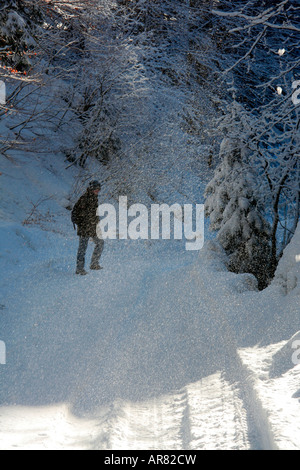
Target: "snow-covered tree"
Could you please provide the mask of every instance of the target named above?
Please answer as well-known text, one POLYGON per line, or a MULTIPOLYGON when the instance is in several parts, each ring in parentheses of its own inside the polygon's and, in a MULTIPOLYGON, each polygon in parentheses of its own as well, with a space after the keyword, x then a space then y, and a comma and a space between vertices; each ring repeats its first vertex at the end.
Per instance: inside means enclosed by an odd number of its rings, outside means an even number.
MULTIPOLYGON (((214 5, 213 13, 217 20, 213 28, 214 33, 222 44, 227 59, 221 62, 223 71, 221 77, 224 83, 234 77, 237 98, 244 108, 238 115, 248 121, 248 125, 241 131, 229 112, 228 117, 229 136, 235 140, 239 129, 239 141, 246 145, 251 159, 247 166, 243 162, 243 171, 247 173, 250 169, 255 175, 251 189, 260 212, 270 225, 268 242, 271 250, 270 261, 270 274, 274 273, 282 252, 294 233, 300 216, 299 203, 300 184, 299 169, 299 107, 295 101, 295 88, 297 84, 299 61, 299 44, 295 39, 300 33, 298 21, 299 13, 299 3, 293 0, 253 2, 224 2, 214 5), (222 28, 227 32, 222 35, 222 28)), ((232 187, 230 193, 235 186, 235 181, 231 180, 232 187)), ((221 153, 220 158, 225 158, 221 153)))
POLYGON ((37 3, 25 0, 4 0, 0 8, 0 54, 1 62, 7 66, 19 72, 28 70, 31 65, 31 62, 29 57, 32 50, 36 45, 36 41, 35 36, 38 32, 38 26, 42 21, 42 13, 37 3))
POLYGON ((234 75, 238 90, 238 99, 249 109, 255 109, 259 106, 268 104, 273 98, 278 86, 286 79, 286 82, 291 84, 297 78, 299 67, 299 37, 300 33, 299 18, 300 9, 298 0, 277 0, 250 1, 238 0, 231 2, 225 0, 214 4, 213 13, 216 18, 213 28, 213 32, 221 43, 225 60, 222 61, 222 74, 224 78, 234 75))
POLYGON ((265 110, 257 120, 256 131, 249 142, 256 156, 254 163, 262 177, 259 183, 263 185, 260 189, 261 200, 272 224, 271 236, 272 242, 272 257, 275 265, 295 232, 300 216, 300 205, 299 201, 300 189, 300 155, 299 150, 300 128, 299 109, 294 105, 290 96, 280 96, 275 98, 270 109, 265 110))
MULTIPOLYGON (((217 238, 229 256, 229 268, 233 271, 239 273, 249 272, 257 277, 260 288, 265 288, 271 276, 271 256, 270 227, 263 215, 263 209, 260 204, 259 196, 256 192, 256 181, 258 176, 251 164, 252 158, 247 143, 251 126, 245 129, 241 118, 243 114, 240 106, 235 102, 231 116, 231 126, 221 144, 219 157, 221 162, 216 169, 214 176, 206 188, 206 214, 210 219, 210 230, 218 232, 217 238)), ((230 123, 227 116, 222 125, 227 127, 230 123)))
POLYGON ((79 3, 36 0, 4 0, 0 7, 0 75, 1 81, 5 82, 6 92, 6 102, 0 105, 0 118, 4 124, 1 129, 0 150, 3 154, 23 143, 29 141, 31 148, 38 144, 38 137, 46 133, 47 128, 57 129, 70 126, 70 111, 72 112, 72 100, 74 93, 74 84, 78 75, 75 68, 81 53, 78 42, 81 38, 79 32, 72 33, 80 19, 79 3), (26 131, 27 138, 23 139, 26 131))
MULTIPOLYGON (((78 85, 82 99, 79 107, 83 128, 76 151, 75 161, 82 163, 89 161, 88 157, 93 156, 106 165, 102 172, 103 180, 115 181, 119 191, 132 190, 151 194, 151 198, 161 199, 167 185, 173 186, 175 191, 180 193, 187 169, 193 167, 195 177, 203 143, 206 136, 204 130, 209 119, 215 112, 212 102, 214 81, 209 79, 216 67, 215 63, 209 64, 214 46, 208 34, 201 26, 207 20, 201 16, 201 1, 193 2, 178 0, 165 0, 161 2, 135 0, 131 1, 112 1, 91 20, 94 26, 86 43, 86 49, 95 51, 85 58, 84 72, 78 81, 78 85)), ((196 196, 196 185, 193 181, 196 196)))

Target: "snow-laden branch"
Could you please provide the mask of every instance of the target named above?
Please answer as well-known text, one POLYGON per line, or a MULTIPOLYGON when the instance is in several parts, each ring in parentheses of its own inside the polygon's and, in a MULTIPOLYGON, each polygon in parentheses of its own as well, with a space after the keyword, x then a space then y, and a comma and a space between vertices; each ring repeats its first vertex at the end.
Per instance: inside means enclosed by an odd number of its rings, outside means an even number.
POLYGON ((265 35, 267 27, 265 27, 257 37, 254 42, 253 44, 244 56, 240 58, 237 62, 223 72, 225 74, 227 74, 233 70, 241 63, 245 60, 251 55, 255 48, 261 40, 264 35, 265 35))
POLYGON ((284 0, 274 9, 273 7, 255 16, 251 16, 246 14, 239 11, 228 12, 217 10, 213 10, 212 13, 217 16, 229 19, 235 19, 244 20, 247 24, 243 26, 238 26, 228 31, 231 33, 242 32, 251 28, 261 25, 274 29, 287 30, 287 31, 300 32, 300 28, 293 24, 288 23, 284 23, 278 24, 269 21, 273 18, 277 19, 277 17, 283 10, 284 6, 288 4, 290 0, 284 0))

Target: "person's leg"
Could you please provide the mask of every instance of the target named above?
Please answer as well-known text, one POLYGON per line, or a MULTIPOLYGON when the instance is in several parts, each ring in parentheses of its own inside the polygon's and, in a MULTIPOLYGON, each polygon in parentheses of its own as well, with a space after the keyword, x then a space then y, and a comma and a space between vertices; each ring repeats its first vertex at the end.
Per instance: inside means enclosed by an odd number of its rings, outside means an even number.
POLYGON ((93 238, 93 240, 95 244, 95 248, 92 256, 90 268, 93 269, 100 269, 99 261, 103 251, 104 246, 104 242, 103 240, 98 238, 98 237, 93 238))
POLYGON ((84 268, 85 266, 85 257, 88 245, 89 239, 89 238, 80 237, 79 242, 79 246, 77 256, 77 266, 76 273, 80 274, 85 272, 84 268))

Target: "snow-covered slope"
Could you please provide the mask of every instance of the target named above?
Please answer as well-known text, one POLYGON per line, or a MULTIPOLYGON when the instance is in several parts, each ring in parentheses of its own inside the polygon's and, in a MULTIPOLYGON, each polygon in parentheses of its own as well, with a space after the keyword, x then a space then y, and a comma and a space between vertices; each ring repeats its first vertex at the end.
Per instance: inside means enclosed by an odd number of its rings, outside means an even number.
POLYGON ((0 449, 273 449, 300 448, 299 365, 293 365, 290 339, 300 330, 299 319, 298 265, 299 231, 282 259, 274 283, 266 291, 259 293, 252 275, 235 275, 226 271, 224 254, 216 242, 207 242, 201 253, 185 251, 183 244, 176 242, 106 242, 102 262, 104 270, 79 279, 74 273, 77 239, 65 207, 77 171, 65 172, 60 154, 42 160, 18 154, 13 162, 4 158, 1 163, 1 284, 0 339, 6 345, 6 365, 0 365, 0 449), (54 197, 43 202, 31 218, 32 203, 50 196, 54 197))

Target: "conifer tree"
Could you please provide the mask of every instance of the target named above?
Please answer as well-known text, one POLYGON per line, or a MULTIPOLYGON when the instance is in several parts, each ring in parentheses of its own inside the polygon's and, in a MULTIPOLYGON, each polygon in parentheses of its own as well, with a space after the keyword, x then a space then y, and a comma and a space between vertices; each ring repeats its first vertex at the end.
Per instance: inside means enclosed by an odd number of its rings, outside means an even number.
POLYGON ((30 50, 35 46, 36 42, 34 37, 38 30, 38 26, 42 20, 42 14, 39 8, 38 3, 21 0, 4 0, 0 10, 0 52, 1 62, 5 65, 14 69, 19 72, 27 71, 31 65, 29 54, 30 50))
POLYGON ((217 238, 229 256, 229 269, 237 273, 252 273, 257 277, 260 290, 266 287, 271 274, 270 269, 270 228, 263 216, 259 201, 255 191, 257 176, 251 166, 251 156, 247 147, 247 134, 241 120, 242 113, 239 105, 235 102, 231 116, 233 122, 231 134, 224 138, 220 148, 220 163, 216 170, 213 178, 206 188, 206 214, 210 219, 210 227, 212 231, 218 231, 217 238))

